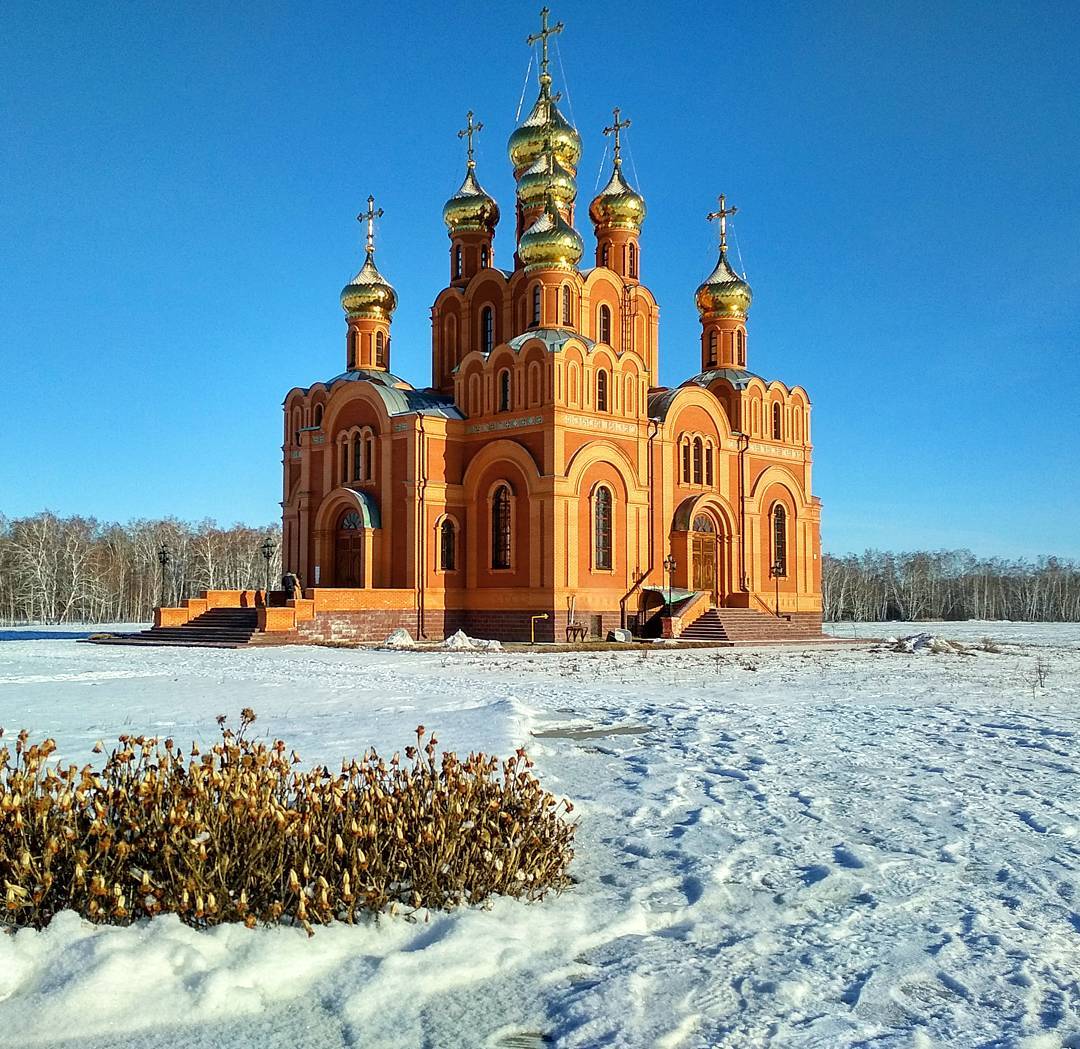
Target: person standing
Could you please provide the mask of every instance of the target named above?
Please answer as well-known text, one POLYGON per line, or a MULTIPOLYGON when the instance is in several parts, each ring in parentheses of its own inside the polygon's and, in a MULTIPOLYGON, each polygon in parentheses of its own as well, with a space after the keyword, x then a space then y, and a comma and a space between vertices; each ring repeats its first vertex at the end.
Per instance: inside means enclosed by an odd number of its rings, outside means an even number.
POLYGON ((302 588, 300 580, 296 573, 290 570, 283 575, 282 582, 286 602, 293 599, 298 599, 302 597, 302 588))

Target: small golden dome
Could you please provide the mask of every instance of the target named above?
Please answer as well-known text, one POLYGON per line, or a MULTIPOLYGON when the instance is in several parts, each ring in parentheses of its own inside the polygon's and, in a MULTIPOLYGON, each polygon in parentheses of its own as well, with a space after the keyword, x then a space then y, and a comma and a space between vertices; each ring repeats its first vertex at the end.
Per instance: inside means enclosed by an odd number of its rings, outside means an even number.
POLYGON ((443 219, 451 233, 462 231, 491 231, 499 221, 500 213, 497 203, 480 185, 476 178, 474 169, 475 165, 470 162, 465 179, 458 191, 445 204, 443 210, 443 219))
POLYGON ((574 269, 583 255, 584 245, 581 237, 562 217, 555 205, 554 199, 548 195, 545 211, 522 235, 518 247, 518 255, 526 268, 547 268, 574 269))
POLYGON ((541 89, 540 94, 529 116, 511 135, 508 142, 508 154, 516 173, 529 166, 546 151, 548 139, 560 164, 572 174, 576 173, 582 150, 581 138, 576 129, 565 119, 550 96, 550 77, 545 74, 541 76, 541 89))
POLYGON ((373 252, 369 250, 362 268, 343 289, 340 296, 341 305, 350 317, 356 316, 389 319, 398 304, 395 290, 382 276, 375 265, 373 252))
POLYGON ((726 250, 722 249, 715 269, 697 289, 695 299, 701 318, 724 316, 745 316, 752 302, 752 292, 749 284, 732 269, 727 260, 726 250))
POLYGON ((576 198, 577 188, 574 176, 559 162, 553 141, 549 140, 546 144, 551 150, 541 154, 521 175, 518 181, 517 196, 524 207, 544 206, 547 196, 551 195, 559 209, 569 208, 576 198))
POLYGON ((610 180, 590 205, 590 216, 597 226, 619 229, 639 230, 645 218, 647 211, 644 199, 622 178, 621 161, 616 161, 610 180))

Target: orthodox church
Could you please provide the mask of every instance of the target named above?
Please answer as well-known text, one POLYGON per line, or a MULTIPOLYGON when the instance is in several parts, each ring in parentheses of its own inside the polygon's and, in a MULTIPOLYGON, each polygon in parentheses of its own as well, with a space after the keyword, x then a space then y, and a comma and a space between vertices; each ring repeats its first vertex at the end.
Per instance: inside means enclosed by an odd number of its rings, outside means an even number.
POLYGON ((333 378, 290 391, 284 401, 283 564, 300 578, 303 596, 265 613, 283 629, 317 632, 348 626, 346 637, 381 639, 396 625, 424 638, 440 638, 460 628, 478 637, 561 641, 566 630, 602 636, 615 627, 643 634, 737 640, 818 635, 821 623, 820 502, 811 492, 810 400, 802 388, 764 379, 749 368, 748 316, 752 290, 728 259, 726 219, 737 210, 719 197, 719 258, 695 294, 701 324, 700 370, 674 389, 660 386, 659 307, 647 285, 642 233, 648 208, 623 171, 621 134, 631 123, 614 110, 611 176, 582 216, 576 178, 583 147, 581 135, 559 109, 549 70, 548 41, 563 25, 549 26, 545 9, 539 34, 539 95, 506 147, 516 180, 512 245, 496 253, 501 207, 482 187, 474 162, 473 137, 483 126, 467 115, 465 179, 442 209, 449 240, 449 281, 431 305, 431 381, 417 387, 392 371, 395 289, 377 267, 374 222, 382 213, 369 197, 364 264, 339 295, 345 318, 345 370, 333 378), (579 227, 586 216, 595 240, 590 265, 579 227))

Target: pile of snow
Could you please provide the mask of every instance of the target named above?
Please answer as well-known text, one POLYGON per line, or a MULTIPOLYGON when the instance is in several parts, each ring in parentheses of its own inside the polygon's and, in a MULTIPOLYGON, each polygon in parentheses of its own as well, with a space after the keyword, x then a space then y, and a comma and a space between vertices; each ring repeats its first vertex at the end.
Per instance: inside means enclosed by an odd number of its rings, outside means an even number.
POLYGON ((502 646, 500 641, 471 638, 464 631, 460 629, 453 634, 446 638, 442 645, 443 649, 454 651, 502 651, 502 646))
POLYGON ((923 654, 930 653, 934 654, 951 653, 965 650, 963 645, 936 636, 927 632, 922 632, 897 639, 889 639, 893 646, 894 651, 905 653, 923 654))
POLYGON ((416 647, 416 643, 412 636, 406 628, 395 628, 388 636, 385 640, 382 647, 395 650, 412 649, 416 647))

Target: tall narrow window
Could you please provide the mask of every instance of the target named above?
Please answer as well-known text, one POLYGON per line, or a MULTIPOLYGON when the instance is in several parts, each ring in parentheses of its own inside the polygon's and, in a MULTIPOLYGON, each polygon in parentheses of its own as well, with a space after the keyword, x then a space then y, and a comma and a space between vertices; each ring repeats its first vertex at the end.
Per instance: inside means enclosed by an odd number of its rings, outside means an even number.
POLYGON ((533 290, 532 317, 532 326, 539 326, 541 319, 541 301, 542 291, 541 287, 538 283, 533 290))
POLYGON ((440 566, 443 571, 448 572, 456 571, 456 557, 455 528, 454 523, 447 517, 440 525, 440 566))
POLYGON ((385 367, 385 362, 386 342, 385 335, 382 331, 376 332, 376 367, 385 367))
POLYGON ((610 247, 609 243, 605 242, 601 250, 601 266, 605 267, 609 267, 610 247))
POLYGON ((781 440, 782 433, 781 416, 781 409, 779 403, 775 402, 772 406, 772 438, 775 440, 781 440))
POLYGON ((684 440, 682 447, 682 481, 689 485, 691 476, 690 457, 690 444, 689 440, 684 440))
POLYGON ((454 278, 457 279, 461 277, 462 271, 462 249, 460 245, 456 245, 454 251, 454 263, 453 267, 454 271, 454 278))
POLYGON ((482 311, 481 316, 482 340, 483 352, 488 355, 492 352, 494 345, 494 319, 493 308, 490 306, 485 306, 482 311))
POLYGON ((700 486, 703 482, 703 460, 702 456, 703 450, 702 442, 700 438, 695 438, 693 444, 693 483, 700 486))
POLYGON ((599 313, 599 341, 606 344, 611 345, 611 309, 606 305, 601 305, 599 313))
POLYGON ((348 341, 349 349, 349 369, 355 369, 359 368, 359 332, 355 329, 350 329, 348 341))
POLYGON ((713 467, 714 463, 713 448, 710 442, 705 449, 705 484, 708 488, 713 486, 713 467))
POLYGON ((323 406, 320 404, 314 408, 313 425, 321 428, 323 417, 323 406))
POLYGON ((511 374, 509 370, 505 369, 499 372, 498 381, 498 387, 499 395, 498 400, 498 411, 509 411, 511 407, 511 374))
POLYGON ((736 335, 738 360, 739 367, 745 366, 746 359, 745 350, 745 332, 739 328, 736 335))
POLYGON ((601 570, 612 570, 612 493, 607 487, 601 486, 596 490, 594 511, 595 523, 595 568, 601 570))
POLYGON ((604 370, 599 370, 597 377, 597 388, 596 407, 598 411, 607 412, 609 408, 608 383, 608 373, 604 370))
POLYGON ((773 509, 773 544, 771 573, 776 576, 786 577, 788 573, 787 560, 786 533, 786 511, 784 505, 776 504, 773 509))
POLYGON ((708 365, 715 366, 717 362, 717 333, 715 329, 709 332, 708 347, 708 365))
POLYGON ((480 257, 481 261, 481 268, 484 269, 488 268, 490 263, 490 250, 486 245, 481 248, 481 253, 480 257))
POLYGON ((629 258, 628 272, 630 277, 636 279, 637 275, 637 249, 635 244, 631 242, 629 246, 628 254, 629 258))
POLYGON ((353 457, 353 468, 352 477, 354 481, 359 481, 363 479, 363 465, 362 442, 361 436, 358 434, 353 437, 352 445, 353 457))
POLYGON ((347 438, 340 443, 341 459, 341 483, 344 484, 348 482, 349 478, 349 443, 347 438))
POLYGON ((492 506, 492 567, 496 569, 507 569, 511 567, 511 504, 509 487, 502 485, 494 492, 492 506))
POLYGON ((564 285, 562 291, 562 323, 567 326, 571 325, 572 321, 571 289, 568 285, 564 285))
POLYGON ((374 476, 375 446, 375 440, 373 436, 369 434, 365 441, 364 470, 365 479, 369 481, 373 480, 374 476))

